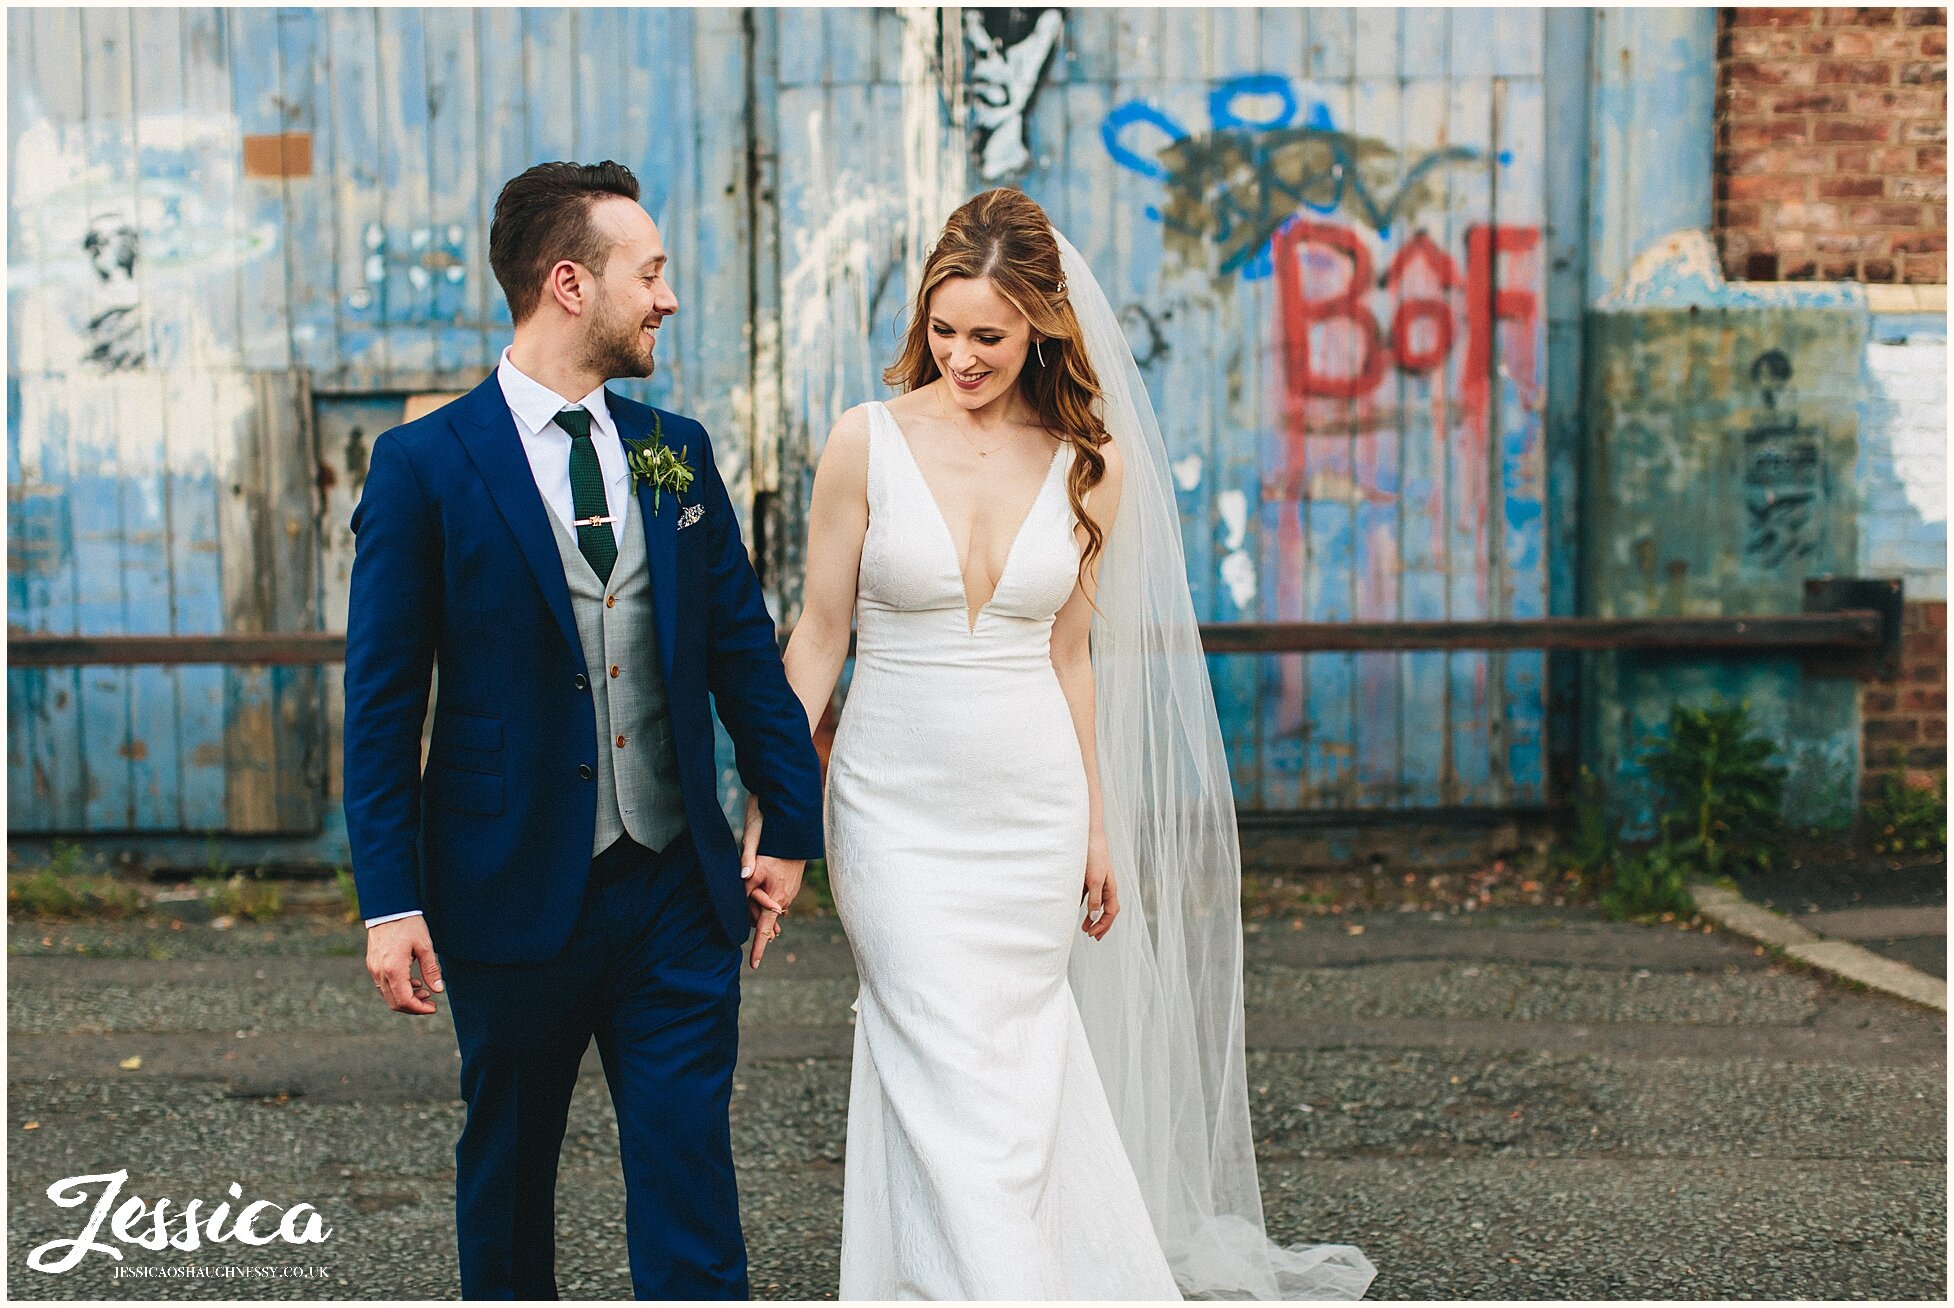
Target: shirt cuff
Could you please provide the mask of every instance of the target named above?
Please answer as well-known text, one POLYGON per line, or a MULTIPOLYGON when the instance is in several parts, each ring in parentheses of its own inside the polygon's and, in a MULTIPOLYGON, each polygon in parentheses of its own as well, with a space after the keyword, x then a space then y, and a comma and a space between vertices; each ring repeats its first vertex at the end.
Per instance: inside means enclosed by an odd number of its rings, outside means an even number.
POLYGON ((410 910, 402 912, 386 915, 364 920, 364 927, 371 928, 384 923, 415 916, 423 916, 422 910, 410 910))

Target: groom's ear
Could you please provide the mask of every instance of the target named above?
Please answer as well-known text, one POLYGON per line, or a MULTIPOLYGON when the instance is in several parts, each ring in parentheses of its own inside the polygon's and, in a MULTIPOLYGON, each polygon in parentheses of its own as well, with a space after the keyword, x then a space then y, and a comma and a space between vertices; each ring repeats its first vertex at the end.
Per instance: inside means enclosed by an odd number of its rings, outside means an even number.
POLYGON ((553 298, 566 313, 578 317, 588 306, 586 270, 570 259, 558 260, 550 269, 545 280, 545 294, 553 298))

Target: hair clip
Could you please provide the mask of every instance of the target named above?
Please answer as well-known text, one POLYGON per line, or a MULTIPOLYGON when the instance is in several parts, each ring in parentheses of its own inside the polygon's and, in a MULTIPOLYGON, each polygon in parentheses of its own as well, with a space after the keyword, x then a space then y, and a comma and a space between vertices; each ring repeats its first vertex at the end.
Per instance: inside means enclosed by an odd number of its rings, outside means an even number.
POLYGON ((1061 278, 1058 282, 1056 287, 1055 294, 1062 295, 1066 293, 1066 282, 1061 278))

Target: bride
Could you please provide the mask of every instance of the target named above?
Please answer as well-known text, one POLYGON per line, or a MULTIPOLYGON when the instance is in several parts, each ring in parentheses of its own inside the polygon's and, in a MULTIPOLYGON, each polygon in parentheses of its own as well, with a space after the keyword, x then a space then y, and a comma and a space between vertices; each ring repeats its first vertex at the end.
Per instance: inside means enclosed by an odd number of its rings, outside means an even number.
POLYGON ((901 355, 884 375, 899 397, 850 409, 833 428, 814 477, 803 611, 785 654, 786 673, 814 723, 829 702, 857 625, 857 663, 830 760, 827 823, 832 890, 861 976, 847 1139, 840 1296, 848 1299, 1359 1298, 1375 1271, 1351 1245, 1279 1247, 1265 1237, 1250 1134, 1243 1058, 1238 856, 1232 796, 1187 583, 1164 448, 1132 355, 1088 267, 1024 193, 1000 188, 975 196, 953 214, 925 263, 901 355))

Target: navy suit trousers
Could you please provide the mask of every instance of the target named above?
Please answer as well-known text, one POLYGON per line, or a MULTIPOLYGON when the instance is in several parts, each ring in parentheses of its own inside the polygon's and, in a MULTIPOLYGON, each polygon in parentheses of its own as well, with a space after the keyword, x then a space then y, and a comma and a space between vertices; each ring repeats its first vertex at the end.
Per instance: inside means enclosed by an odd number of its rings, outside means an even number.
POLYGON ((748 1292, 746 1256, 739 1220, 728 1112, 737 1047, 740 953, 715 914, 691 838, 682 836, 658 854, 624 840, 598 858, 567 948, 543 963, 491 964, 443 958, 441 962, 462 1061, 461 1087, 468 1115, 456 1152, 457 1229, 463 1297, 555 1299, 555 1192, 559 1154, 580 1063, 593 1037, 597 1042, 617 1115, 626 1189, 626 1229, 634 1294, 641 1299, 744 1299, 748 1292))

